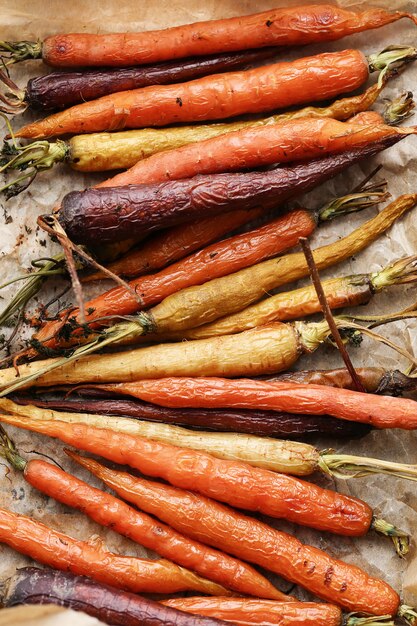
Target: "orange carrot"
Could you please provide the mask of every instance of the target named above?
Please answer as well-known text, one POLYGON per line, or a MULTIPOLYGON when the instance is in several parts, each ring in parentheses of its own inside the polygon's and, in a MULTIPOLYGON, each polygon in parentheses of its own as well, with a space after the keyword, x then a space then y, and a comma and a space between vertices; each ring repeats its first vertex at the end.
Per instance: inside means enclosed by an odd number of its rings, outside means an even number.
POLYGON ((40 420, 16 415, 1 415, 2 422, 58 438, 67 443, 85 451, 93 452, 119 464, 129 465, 149 476, 158 476, 181 488, 190 489, 240 508, 261 512, 272 517, 282 518, 317 529, 350 536, 362 536, 375 526, 372 509, 361 500, 331 491, 293 477, 254 467, 242 462, 219 459, 199 451, 189 450, 137 436, 101 429, 84 424, 76 424, 44 419, 40 420))
POLYGON ((39 562, 55 568, 91 577, 97 581, 134 592, 155 593, 172 593, 185 590, 193 590, 216 595, 229 595, 224 588, 166 560, 149 560, 128 556, 123 556, 112 553, 96 543, 80 541, 52 529, 28 517, 0 508, 0 542, 5 543, 22 554, 29 556, 39 562))
POLYGON ((170 378, 138 381, 134 383, 121 383, 114 386, 118 392, 133 396, 145 401, 170 407, 223 408, 244 408, 270 410, 283 410, 291 413, 316 414, 328 414, 338 418, 370 424, 377 428, 399 428, 411 430, 417 429, 417 402, 410 399, 368 394, 341 388, 336 389, 322 385, 243 379, 202 378, 170 378))
POLYGON ((13 443, 3 434, 3 454, 15 468, 24 472, 25 480, 32 486, 55 500, 79 510, 87 515, 97 523, 107 527, 158 553, 162 556, 207 578, 223 586, 244 595, 249 595, 278 600, 289 599, 251 567, 236 559, 188 538, 169 527, 156 521, 151 517, 132 508, 113 496, 93 487, 46 461, 40 460, 27 461, 18 454, 13 443))
POLYGON ((13 62, 34 58, 42 58, 46 64, 61 67, 112 66, 135 65, 191 56, 269 46, 289 46, 336 40, 357 32, 378 28, 404 18, 417 21, 412 14, 404 12, 389 12, 382 9, 372 8, 358 12, 349 11, 333 5, 318 5, 278 8, 251 15, 187 24, 162 30, 136 33, 90 34, 60 34, 47 37, 43 42, 1 42, 0 49, 9 54, 13 62))
POLYGON ((108 468, 94 460, 83 457, 73 452, 68 452, 71 458, 90 471, 121 497, 160 519, 189 536, 265 568, 309 590, 319 597, 351 611, 396 614, 399 601, 398 595, 383 581, 370 577, 358 567, 333 558, 322 550, 303 544, 295 537, 201 495, 160 483, 147 480, 121 471, 108 468))
MULTIPOLYGON (((326 53, 289 62, 282 62, 245 71, 239 71, 213 75, 185 83, 154 86, 111 94, 95 100, 77 105, 25 126, 16 133, 16 137, 27 138, 44 138, 56 135, 89 133, 106 130, 120 130, 124 128, 139 128, 149 126, 163 126, 175 123, 221 119, 249 113, 258 113, 331 98, 358 88, 369 78, 369 65, 364 55, 359 50, 345 50, 340 52, 326 53)), ((379 62, 374 60, 371 69, 379 62)), ((402 49, 401 58, 406 53, 402 49)))
POLYGON ((204 597, 193 597, 191 598, 177 598, 166 600, 161 603, 166 606, 197 615, 212 617, 232 622, 240 626, 246 626, 250 624, 257 624, 261 626, 342 626, 342 616, 340 610, 336 607, 328 604, 288 602, 279 602, 249 599, 208 598, 204 597))
MULTIPOLYGON (((158 270, 213 242, 233 230, 247 223, 260 217, 266 212, 264 208, 236 211, 213 217, 196 220, 191 223, 167 229, 156 234, 137 249, 132 250, 121 258, 107 265, 112 272, 126 278, 132 278, 158 270)), ((105 274, 98 272, 82 278, 82 282, 89 282, 94 280, 108 278, 105 274)))
POLYGON ((251 169, 276 163, 309 159, 328 154, 336 154, 344 151, 363 147, 378 139, 416 132, 413 128, 396 128, 383 124, 379 115, 372 114, 372 119, 378 123, 363 124, 369 119, 369 111, 365 117, 361 116, 348 122, 342 122, 328 118, 304 118, 292 120, 269 126, 252 127, 158 153, 138 162, 131 168, 96 186, 97 188, 160 182, 194 177, 198 174, 213 174, 228 171, 237 171, 247 168, 251 169))

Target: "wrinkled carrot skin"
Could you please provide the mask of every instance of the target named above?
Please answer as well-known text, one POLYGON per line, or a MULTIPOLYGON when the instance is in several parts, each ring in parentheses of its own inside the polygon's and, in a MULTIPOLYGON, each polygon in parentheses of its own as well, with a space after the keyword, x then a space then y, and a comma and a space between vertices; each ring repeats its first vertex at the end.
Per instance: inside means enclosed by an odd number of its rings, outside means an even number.
POLYGON ((27 85, 25 100, 31 107, 43 109, 61 109, 72 105, 91 100, 113 93, 154 85, 188 81, 210 74, 248 68, 252 65, 273 57, 278 53, 276 48, 261 50, 252 50, 230 54, 218 55, 202 59, 190 59, 180 62, 171 62, 159 65, 147 67, 137 67, 71 72, 55 72, 30 79, 27 85))
POLYGON ((198 616, 182 613, 149 599, 105 585, 99 584, 88 578, 81 576, 75 576, 71 573, 30 567, 20 569, 9 579, 5 583, 2 589, 2 606, 9 607, 33 604, 51 604, 68 607, 76 611, 81 611, 104 622, 117 626, 228 626, 226 622, 211 618, 198 616))
MULTIPOLYGON (((312 175, 311 187, 341 172, 347 167, 388 147, 391 143, 380 142, 367 148, 321 159, 302 166, 297 166, 300 178, 307 179, 309 169, 312 175)), ((139 293, 146 307, 154 305, 170 295, 190 284, 190 276, 177 271, 175 276, 169 267, 153 276, 139 278, 130 282, 130 286, 139 293)), ((388 228, 395 219, 412 206, 411 195, 398 200, 398 205, 382 211, 379 217, 369 223, 359 234, 356 230, 347 241, 348 245, 338 256, 342 260, 366 246, 388 228)), ((128 291, 119 287, 110 290, 88 301, 85 306, 87 321, 91 322, 100 317, 110 315, 127 315, 138 311, 138 301, 128 291)), ((275 261, 269 261, 265 268, 268 277, 278 271, 277 284, 285 284, 285 278, 289 271, 295 276, 287 282, 303 277, 309 273, 303 254, 288 256, 288 265, 282 275, 275 261), (303 268, 297 273, 297 267, 303 268)), ((51 347, 57 346, 58 335, 68 311, 63 311, 59 321, 45 323, 35 337, 51 347)), ((323 267, 331 265, 331 258, 335 256, 334 246, 326 246, 322 253, 325 258, 323 267)), ((242 302, 242 308, 261 298, 270 287, 258 290, 254 298, 242 302)), ((233 311, 219 312, 219 317, 233 311)), ((70 317, 77 317, 77 309, 70 317)), ((180 263, 173 268, 182 268, 180 263)), ((296 194, 293 189, 292 197, 296 194)), ((295 169, 290 167, 288 171, 295 169)), ((255 270, 261 267, 255 266, 255 270)))
MULTIPOLYGON (((122 258, 107 265, 108 269, 120 276, 127 278, 132 278, 161 269, 193 252, 210 244, 217 239, 253 220, 257 219, 265 213, 265 208, 236 211, 222 214, 215 217, 196 220, 188 224, 178 226, 156 234, 139 248, 128 253, 122 258)), ((107 278, 106 274, 97 273, 84 277, 83 282, 88 282, 99 279, 107 278)))
POLYGON ((35 420, 17 415, 2 415, 0 421, 59 439, 82 450, 98 454, 116 463, 133 467, 146 475, 162 478, 180 488, 193 490, 236 507, 260 512, 273 517, 282 517, 299 524, 348 536, 360 536, 368 533, 372 520, 372 511, 366 502, 325 489, 293 477, 253 467, 245 463, 219 459, 200 452, 188 450, 123 433, 115 433, 81 424, 73 424, 50 420, 35 420))
POLYGON ((218 74, 175 85, 162 85, 112 94, 93 101, 77 105, 27 125, 15 133, 15 137, 37 139, 66 134, 76 134, 152 126, 164 126, 177 123, 221 119, 251 113, 259 113, 301 104, 328 99, 358 89, 369 77, 368 62, 359 50, 347 50, 334 53, 326 53, 289 62, 283 62, 248 70, 218 74))
POLYGON ((278 602, 247 599, 237 599, 194 597, 192 598, 176 598, 162 601, 163 605, 193 614, 219 618, 243 626, 250 624, 285 626, 342 626, 342 615, 340 609, 328 604, 288 602, 278 602))
POLYGON ((337 418, 369 424, 377 428, 399 428, 410 430, 417 429, 417 402, 411 399, 369 394, 323 385, 283 382, 272 382, 245 379, 237 380, 201 378, 174 378, 158 379, 153 381, 145 380, 117 385, 118 394, 124 392, 145 401, 177 408, 186 407, 201 408, 237 408, 271 410, 282 410, 294 413, 329 414, 337 418))
MULTIPOLYGON (((156 306, 142 315, 143 324, 149 320, 149 328, 154 320, 158 320, 158 327, 173 331, 180 331, 202 325, 243 309, 262 298, 271 290, 302 278, 308 274, 309 270, 303 253, 293 253, 268 260, 230 275, 208 281, 202 285, 189 287, 166 298, 156 306)), ((320 270, 337 264, 364 249, 374 241, 393 224, 395 220, 417 203, 417 194, 401 196, 385 208, 376 216, 343 238, 313 251, 314 260, 320 270)))
POLYGON ((297 415, 281 412, 263 411, 192 409, 173 409, 145 403, 137 400, 115 399, 107 399, 104 391, 84 389, 81 398, 74 400, 65 400, 40 396, 12 398, 14 402, 21 404, 30 404, 47 409, 114 415, 193 427, 218 431, 232 432, 299 440, 314 435, 332 436, 348 440, 365 436, 372 429, 367 425, 339 420, 326 415, 322 416, 297 415), (105 398, 99 399, 83 397, 87 393, 101 393, 105 394, 105 398))
POLYGON ((42 58, 48 64, 60 67, 94 66, 99 65, 119 66, 155 62, 176 58, 275 45, 279 46, 302 45, 310 43, 336 40, 357 32, 380 27, 405 17, 415 20, 412 15, 402 12, 391 13, 377 8, 359 12, 348 11, 333 5, 309 5, 290 8, 274 9, 251 15, 188 24, 163 30, 145 32, 96 35, 92 34, 61 34, 46 38, 42 47, 42 58))
MULTIPOLYGON (((237 333, 277 321, 285 321, 299 319, 322 311, 314 286, 308 286, 289 292, 284 292, 268 298, 237 313, 225 317, 211 323, 175 333, 159 336, 158 334, 148 336, 153 341, 166 341, 188 339, 200 339, 237 333)), ((350 277, 335 278, 323 281, 323 288, 329 305, 331 309, 356 306, 368 303, 372 299, 373 293, 368 275, 364 274, 350 277)), ((144 340, 149 338, 145 335, 144 340)))
POLYGON ((90 577, 99 582, 135 592, 152 593, 172 593, 191 589, 219 595, 228 594, 227 590, 163 559, 156 561, 118 555, 84 541, 77 540, 54 530, 28 517, 0 509, 0 542, 5 543, 17 551, 54 568, 90 577))
POLYGON ((222 135, 200 142, 188 144, 176 149, 160 152, 140 161, 129 170, 116 175, 105 183, 106 187, 160 182, 192 177, 198 174, 213 174, 228 171, 239 171, 245 168, 251 169, 276 163, 310 159, 364 147, 373 141, 414 131, 403 128, 394 128, 381 123, 381 118, 374 124, 375 116, 372 114, 372 122, 368 125, 364 125, 363 120, 368 121, 367 117, 353 118, 357 123, 343 122, 329 118, 308 118, 292 119, 277 124, 247 128, 222 135))
MULTIPOLYGON (((161 128, 150 128, 116 133, 97 133, 89 135, 77 135, 68 140, 69 154, 69 161, 72 168, 81 171, 97 171, 132 168, 133 174, 135 164, 139 161, 161 151, 174 149, 189 143, 205 140, 215 136, 238 130, 242 128, 283 122, 287 120, 307 117, 322 118, 329 117, 343 121, 351 118, 360 111, 366 111, 376 100, 382 89, 376 83, 361 94, 336 100, 327 107, 316 107, 310 106, 260 119, 212 124, 161 128)), ((99 184, 101 186, 111 185, 111 180, 99 184)), ((360 123, 363 118, 359 117, 355 123, 360 123)), ((371 123, 377 123, 375 115, 371 123)), ((384 123, 381 118, 380 123, 384 123)))
POLYGON ((302 544, 296 537, 275 529, 260 521, 203 496, 167 485, 150 481, 119 471, 110 469, 93 460, 71 453, 71 457, 102 480, 124 499, 171 525, 185 534, 245 560, 256 564, 312 591, 315 595, 352 611, 395 614, 399 601, 398 595, 383 581, 369 577, 362 569, 334 558, 317 548, 302 544))
POLYGON ((207 578, 223 586, 244 595, 250 595, 278 600, 288 599, 262 576, 252 568, 235 559, 187 538, 143 513, 139 512, 113 496, 93 487, 43 460, 31 460, 25 465, 24 476, 27 482, 36 489, 60 502, 83 512, 100 525, 108 527, 149 549, 154 550, 162 556, 207 578))

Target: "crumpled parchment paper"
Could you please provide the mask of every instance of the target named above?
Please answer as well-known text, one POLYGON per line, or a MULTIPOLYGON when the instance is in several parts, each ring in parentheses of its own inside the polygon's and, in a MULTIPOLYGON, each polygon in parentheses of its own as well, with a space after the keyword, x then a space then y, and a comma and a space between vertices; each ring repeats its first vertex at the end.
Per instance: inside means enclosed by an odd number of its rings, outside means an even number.
MULTIPOLYGON (((97 32, 151 29, 206 19, 226 17, 259 11, 276 6, 298 4, 293 0, 207 0, 203 3, 198 0, 125 0, 121 3, 114 0, 103 0, 99 3, 80 0, 61 2, 54 0, 2 0, 0 9, 2 38, 11 40, 41 38, 59 32, 97 32)), ((91 185, 107 175, 82 175, 65 166, 56 166, 53 171, 42 173, 25 193, 7 202, 0 200, 0 272, 3 282, 29 269, 31 260, 56 253, 58 249, 36 226, 37 216, 50 210, 66 192, 91 185)), ((302 539, 367 570, 370 574, 384 578, 399 592, 407 603, 417 605, 417 554, 414 547, 407 560, 401 561, 395 554, 389 542, 373 534, 359 539, 339 538, 275 521, 274 525, 294 533, 302 539)), ((21 512, 75 537, 85 539, 99 533, 111 550, 141 556, 148 554, 143 548, 91 522, 83 515, 58 504, 30 488, 19 475, 3 466, 1 470, 0 505, 21 512)), ((410 137, 367 163, 357 166, 304 198, 305 206, 316 207, 333 196, 348 192, 378 163, 383 163, 382 175, 387 178, 392 196, 417 191, 416 137, 410 137)), ((344 482, 318 477, 320 484, 346 492, 367 500, 379 516, 388 519, 409 532, 417 542, 417 485, 381 475, 344 482)), ((377 270, 396 258, 417 252, 417 208, 410 212, 384 236, 357 257, 323 273, 323 277, 377 270)), ((403 20, 392 25, 335 42, 290 51, 281 56, 288 59, 329 50, 357 47, 367 53, 376 52, 391 44, 417 45, 417 28, 410 22, 403 20)), ((411 463, 417 463, 417 434, 412 432, 383 431, 372 433, 360 442, 338 442, 338 451, 411 463)), ((68 470, 95 485, 97 481, 66 458, 59 442, 27 432, 9 428, 22 453, 30 458, 36 451, 53 456, 68 470)), ((350 349, 355 365, 381 365, 388 368, 405 368, 408 364, 389 349, 365 339, 360 348, 350 349)), ((415 286, 393 288, 377 296, 367 310, 373 312, 397 311, 417 300, 415 286)), ((346 234, 373 215, 377 209, 369 209, 362 214, 353 215, 320 228, 312 240, 312 246, 322 245, 346 234)), ((413 320, 390 325, 381 332, 417 355, 417 325, 413 320)), ((300 360, 300 368, 328 368, 341 365, 340 356, 331 348, 322 348, 314 356, 300 360)), ((405 90, 414 90, 417 79, 416 63, 388 86, 383 95, 392 98, 405 90)), ((23 87, 29 78, 50 71, 41 62, 33 61, 11 68, 11 77, 23 87)), ((1 545, 0 579, 13 574, 16 567, 28 564, 30 560, 1 545)), ((396 1, 380 0, 379 5, 391 10, 400 9, 417 12, 417 1, 396 1)), ((39 296, 44 303, 63 286, 56 280, 39 296)), ((0 292, 0 305, 5 304, 18 287, 13 286, 0 292)), ((367 8, 369 3, 340 0, 340 6, 367 8)), ((36 116, 31 112, 13 121, 15 129, 36 116)), ((78 615, 73 618, 73 624, 98 623, 78 615)), ((63 623, 60 615, 48 618, 48 625, 63 623)), ((289 589, 290 583, 275 579, 283 590, 289 589)), ((298 588, 294 593, 303 599, 310 596, 298 588)), ((317 441, 318 447, 327 447, 333 442, 317 441)), ((61 300, 61 304, 72 297, 71 293, 61 300)), ((108 284, 93 288, 100 291, 108 284)), ((34 615, 30 606, 28 616, 34 615)))

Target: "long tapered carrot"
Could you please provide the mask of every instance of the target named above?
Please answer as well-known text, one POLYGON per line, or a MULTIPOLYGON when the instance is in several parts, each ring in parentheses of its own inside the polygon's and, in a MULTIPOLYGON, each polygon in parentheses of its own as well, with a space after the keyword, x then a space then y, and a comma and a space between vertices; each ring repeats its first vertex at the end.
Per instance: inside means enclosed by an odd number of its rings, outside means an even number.
MULTIPOLYGON (((196 327, 189 330, 164 336, 164 340, 181 339, 198 339, 229 334, 242 331, 275 321, 284 321, 294 319, 301 319, 308 315, 322 311, 320 306, 314 286, 307 286, 288 292, 283 292, 267 298, 243 310, 208 324, 196 327)), ((356 306, 368 303, 375 293, 396 284, 411 283, 417 281, 417 255, 400 259, 377 272, 366 274, 359 274, 338 278, 329 279, 322 282, 329 306, 333 309, 356 306)))
POLYGON ((412 48, 403 48, 371 56, 369 62, 359 50, 348 50, 332 53, 326 53, 289 62, 282 62, 245 71, 230 72, 201 78, 185 83, 155 86, 112 94, 93 101, 77 105, 25 126, 16 133, 17 138, 44 138, 56 135, 89 133, 106 130, 120 130, 124 128, 139 128, 149 126, 163 126, 175 123, 221 119, 249 113, 258 113, 332 98, 359 88, 367 79, 370 71, 387 67, 389 63, 411 57, 415 58, 416 51, 412 48))
POLYGON ((5 543, 17 551, 54 568, 88 576, 100 582, 135 592, 154 593, 170 593, 185 590, 192 590, 219 595, 230 594, 224 588, 166 560, 148 560, 114 554, 92 543, 78 540, 56 531, 28 517, 0 508, 0 542, 5 543))
POLYGON ((253 467, 245 463, 219 459, 200 452, 188 450, 123 433, 114 433, 84 424, 73 424, 50 420, 35 420, 16 414, 1 414, 2 422, 58 438, 67 443, 85 451, 93 452, 119 464, 129 465, 150 476, 158 476, 179 487, 192 490, 240 508, 261 512, 272 517, 284 518, 309 527, 349 536, 362 536, 377 525, 371 508, 361 500, 331 491, 293 477, 253 467))
POLYGON ((148 515, 137 511, 111 495, 93 487, 46 461, 36 459, 27 461, 18 454, 13 444, 6 436, 2 434, 3 446, 3 454, 14 467, 24 473, 25 480, 33 487, 52 498, 71 507, 78 509, 99 524, 106 526, 170 560, 197 573, 201 576, 244 595, 250 595, 278 600, 289 599, 250 566, 188 538, 169 527, 156 521, 148 515))
POLYGON ((246 626, 250 624, 257 624, 261 625, 272 624, 279 626, 341 626, 342 618, 340 611, 337 607, 328 604, 287 602, 278 602, 247 599, 235 599, 217 598, 213 602, 211 598, 198 597, 191 598, 178 598, 161 601, 166 606, 198 615, 210 616, 232 622, 240 626, 246 626))
POLYGON ((317 596, 352 611, 396 614, 399 601, 398 595, 384 582, 370 577, 360 568, 335 559, 319 549, 303 544, 295 537, 201 495, 131 475, 127 473, 110 469, 95 461, 71 452, 70 456, 109 486, 121 497, 190 536, 258 565, 310 590, 317 596))
POLYGON ((175 378, 138 381, 134 383, 119 384, 117 388, 119 393, 125 392, 146 401, 171 407, 242 408, 255 408, 271 410, 285 410, 292 413, 327 414, 343 419, 371 424, 377 428, 399 428, 412 430, 417 428, 417 401, 410 399, 362 393, 346 389, 329 387, 322 385, 242 379, 237 380, 201 378, 175 378))
POLYGON ((272 9, 257 14, 188 24, 161 30, 137 33, 93 34, 61 34, 47 37, 43 42, 1 42, 0 49, 11 57, 12 63, 32 58, 41 58, 48 64, 59 67, 112 66, 134 65, 178 58, 273 45, 286 46, 336 40, 357 32, 378 28, 404 18, 417 21, 412 14, 404 12, 390 12, 376 8, 358 12, 349 11, 333 5, 324 4, 272 9))
MULTIPOLYGON (((154 332, 154 319, 158 319, 160 332, 168 332, 168 328, 162 329, 164 321, 176 319, 177 326, 176 330, 197 326, 242 309, 263 297, 269 290, 306 276, 309 272, 303 253, 294 253, 263 262, 225 277, 206 282, 200 287, 191 287, 175 294, 181 287, 191 283, 189 274, 172 273, 169 268, 153 276, 140 278, 130 282, 130 286, 139 293, 147 307, 157 302, 162 302, 144 317, 148 322, 148 332, 154 332)), ((321 269, 340 262, 363 249, 392 225, 397 218, 414 206, 417 201, 417 195, 403 195, 370 220, 344 238, 334 243, 317 249, 315 253, 315 261, 321 269)), ((86 303, 86 317, 89 322, 106 315, 132 314, 140 308, 137 300, 125 289, 115 288, 86 303)), ((64 328, 65 312, 60 321, 45 323, 36 336, 35 350, 41 348, 42 344, 54 348, 59 342, 57 335, 64 328)), ((70 312, 70 318, 78 319, 77 311, 70 312)), ((173 331, 173 327, 170 323, 169 332, 173 331)))

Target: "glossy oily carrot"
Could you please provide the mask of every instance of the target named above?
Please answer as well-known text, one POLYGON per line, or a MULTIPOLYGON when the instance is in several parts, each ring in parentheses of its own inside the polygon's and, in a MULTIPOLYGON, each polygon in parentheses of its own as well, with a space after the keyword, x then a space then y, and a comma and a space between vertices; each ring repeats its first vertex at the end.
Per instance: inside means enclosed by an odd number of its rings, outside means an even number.
POLYGON ((285 410, 293 413, 328 414, 338 418, 370 424, 377 428, 399 428, 410 430, 417 429, 417 404, 415 400, 370 394, 344 389, 312 384, 242 379, 237 380, 201 378, 176 378, 138 381, 134 383, 118 384, 118 393, 125 392, 146 401, 171 407, 238 408, 277 410, 285 410))
MULTIPOLYGON (((16 137, 40 139, 59 135, 88 133, 136 128, 221 119, 252 113, 259 113, 332 98, 359 88, 369 77, 369 66, 366 57, 358 50, 345 50, 340 52, 326 53, 289 62, 281 62, 248 70, 216 74, 179 84, 153 86, 108 95, 93 101, 80 104, 24 126, 16 133, 16 137)), ((406 54, 402 49, 400 56, 415 54, 411 47, 406 54)), ((371 62, 371 68, 379 61, 371 62)))
MULTIPOLYGON (((146 308, 161 301, 160 309, 155 308, 145 316, 148 323, 148 332, 155 332, 153 319, 164 320, 174 320, 176 311, 181 307, 183 312, 190 312, 177 318, 176 324, 184 317, 184 326, 175 330, 193 327, 242 309, 263 297, 269 290, 307 275, 308 269, 303 253, 296 253, 258 264, 220 279, 205 282, 196 292, 189 290, 178 291, 191 283, 189 273, 178 272, 174 274, 169 267, 153 276, 141 277, 128 283, 141 297, 146 308), (189 294, 196 303, 196 309, 187 301, 189 294), (214 307, 210 306, 213 299, 214 307), (170 294, 175 294, 169 299, 170 294)), ((333 244, 317 249, 314 258, 321 268, 328 267, 362 250, 393 224, 403 213, 412 208, 417 200, 417 196, 410 195, 401 197, 348 236, 333 244)), ((85 306, 86 318, 90 324, 100 317, 111 315, 128 315, 137 311, 140 305, 135 297, 125 289, 117 287, 87 302, 85 306)), ((36 345, 32 342, 34 353, 44 346, 52 348, 58 346, 67 319, 79 321, 78 310, 61 312, 59 320, 44 324, 35 336, 36 345)), ((350 153, 346 153, 342 158, 343 164, 350 153)), ((70 339, 70 334, 66 333, 65 340, 70 339)), ((174 268, 183 266, 180 261, 174 268)), ((317 165, 310 165, 315 172, 317 165)), ((305 166, 301 166, 305 175, 305 166)))
POLYGON ((389 12, 382 9, 373 8, 358 12, 349 11, 333 5, 321 4, 272 9, 251 15, 199 22, 149 32, 104 34, 59 34, 48 37, 42 42, 2 42, 0 49, 8 55, 13 63, 33 58, 41 58, 46 63, 56 67, 119 66, 156 62, 195 55, 203 55, 220 52, 262 47, 271 45, 284 46, 302 45, 310 43, 336 40, 357 32, 378 28, 404 18, 417 21, 412 14, 404 12, 389 12))
POLYGON ((265 523, 196 493, 131 475, 125 472, 109 469, 96 461, 71 452, 70 456, 100 479, 121 497, 190 536, 265 568, 309 590, 319 597, 336 604, 350 611, 369 612, 374 614, 387 613, 393 615, 397 612, 399 601, 398 595, 383 581, 370 577, 358 567, 333 558, 324 551, 301 543, 296 537, 271 527, 265 523), (369 590, 369 596, 365 594, 363 590, 369 590))
POLYGON ((222 586, 244 595, 250 595, 278 600, 288 599, 280 592, 260 574, 250 567, 234 558, 203 545, 188 538, 145 514, 138 511, 111 495, 93 487, 46 461, 36 459, 27 461, 20 456, 6 435, 2 433, 2 454, 13 467, 23 472, 25 480, 34 488, 64 504, 79 510, 101 525, 107 527, 172 561, 222 586))
POLYGON ((188 613, 213 617, 232 622, 240 626, 246 626, 250 624, 274 624, 278 626, 342 626, 342 617, 340 609, 329 604, 286 602, 279 602, 245 599, 236 599, 218 598, 214 599, 201 597, 177 598, 161 601, 165 605, 188 613))
POLYGON ((87 575, 97 581, 134 592, 153 593, 170 593, 186 590, 192 590, 220 595, 229 594, 224 588, 166 560, 148 560, 114 554, 90 542, 80 541, 52 529, 28 517, 0 508, 0 541, 17 551, 30 557, 39 562, 64 571, 70 571, 76 574, 87 575))
POLYGON ((294 477, 250 466, 246 463, 219 459, 200 452, 188 450, 123 433, 114 433, 84 424, 73 424, 50 420, 36 420, 16 414, 10 415, 2 414, 2 422, 54 437, 85 451, 93 452, 116 463, 128 465, 147 475, 165 479, 173 485, 194 491, 243 509, 261 512, 272 517, 282 518, 314 528, 348 536, 363 536, 374 526, 372 509, 363 501, 325 489, 294 477), (298 506, 303 501, 303 507, 298 506))
POLYGON ((162 605, 154 601, 129 592, 119 590, 114 587, 97 583, 87 577, 74 575, 69 572, 62 572, 32 567, 19 568, 14 575, 2 583, 0 591, 2 606, 11 607, 22 605, 45 604, 61 606, 85 613, 113 626, 154 626, 158 624, 175 624, 179 626, 227 626, 226 622, 211 618, 190 615, 162 605))

